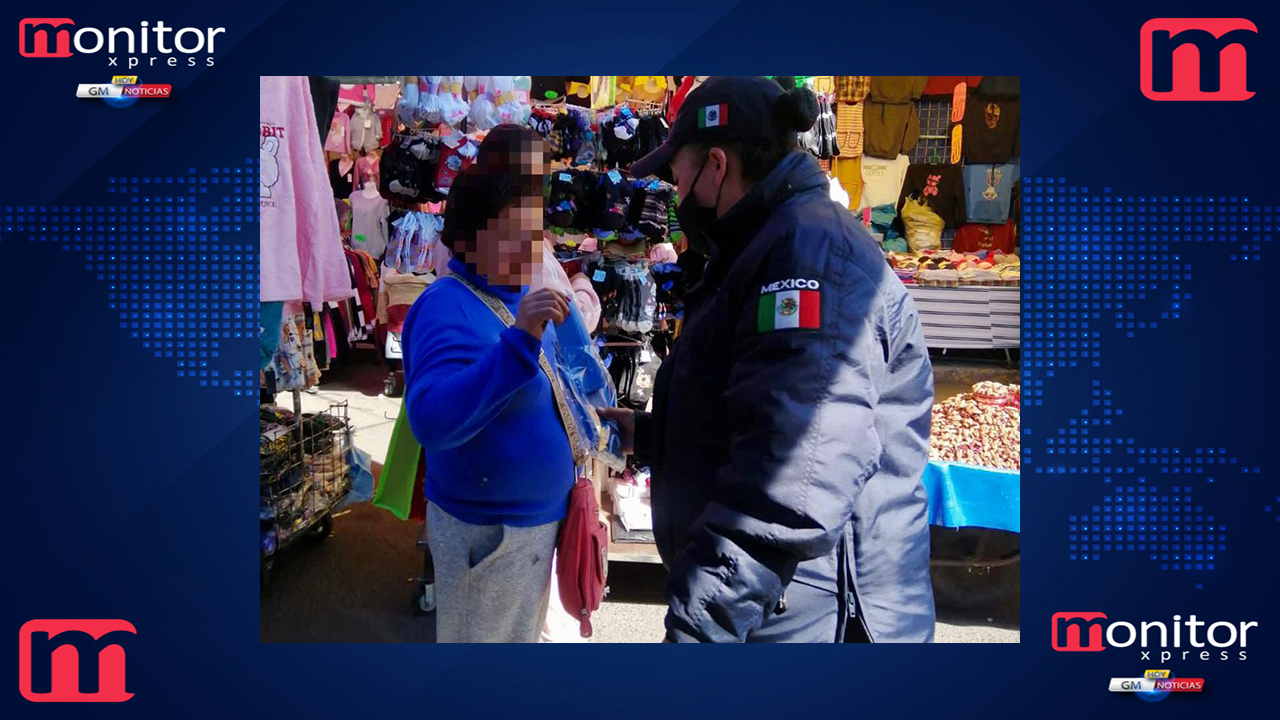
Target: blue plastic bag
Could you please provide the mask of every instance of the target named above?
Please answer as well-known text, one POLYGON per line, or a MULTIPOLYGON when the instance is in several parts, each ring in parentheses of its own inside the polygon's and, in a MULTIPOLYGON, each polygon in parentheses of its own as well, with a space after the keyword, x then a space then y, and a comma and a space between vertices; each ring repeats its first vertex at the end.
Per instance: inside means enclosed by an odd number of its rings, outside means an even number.
POLYGON ((574 303, 570 302, 570 317, 556 328, 557 350, 554 365, 566 391, 566 398, 573 413, 580 439, 595 457, 614 469, 625 468, 625 460, 620 451, 620 440, 615 423, 599 420, 595 407, 616 407, 617 394, 611 377, 599 356, 594 343, 574 303))
POLYGON ((372 499, 374 492, 374 486, 371 468, 371 456, 355 446, 348 435, 347 450, 345 458, 348 465, 351 479, 351 490, 341 503, 340 507, 345 508, 358 503, 368 502, 372 499))

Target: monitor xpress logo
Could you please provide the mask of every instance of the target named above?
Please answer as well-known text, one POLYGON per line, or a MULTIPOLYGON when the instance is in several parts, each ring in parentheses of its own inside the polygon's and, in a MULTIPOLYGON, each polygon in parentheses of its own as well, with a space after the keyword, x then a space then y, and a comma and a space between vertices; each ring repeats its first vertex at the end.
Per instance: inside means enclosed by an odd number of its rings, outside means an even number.
POLYGON ((1119 621, 1104 625, 1108 615, 1100 612, 1059 612, 1052 616, 1051 644, 1054 650, 1061 652, 1097 652, 1110 648, 1138 648, 1143 660, 1168 661, 1172 659, 1227 660, 1233 657, 1228 648, 1239 648, 1235 658, 1247 660, 1248 631, 1259 626, 1259 622, 1204 622, 1191 615, 1185 620, 1179 615, 1174 615, 1170 624, 1162 621, 1134 623, 1119 621))
POLYGON ((1254 23, 1242 18, 1157 18, 1144 23, 1140 35, 1140 85, 1144 96, 1157 101, 1243 101, 1253 96, 1255 83, 1249 70, 1248 47, 1256 41, 1258 31, 1254 23))
POLYGON ((126 654, 136 641, 136 630, 131 623, 121 620, 32 620, 21 626, 19 640, 20 695, 32 702, 123 702, 133 697, 132 684, 126 672, 126 654))
POLYGON ((23 18, 19 24, 19 55, 31 58, 67 58, 77 54, 92 55, 106 52, 108 66, 130 69, 141 67, 177 67, 181 64, 190 67, 197 66, 197 55, 204 54, 207 67, 214 65, 215 37, 225 32, 225 28, 176 28, 168 26, 162 21, 142 21, 137 28, 109 28, 79 27, 71 18, 23 18), (185 63, 176 55, 186 55, 185 63))

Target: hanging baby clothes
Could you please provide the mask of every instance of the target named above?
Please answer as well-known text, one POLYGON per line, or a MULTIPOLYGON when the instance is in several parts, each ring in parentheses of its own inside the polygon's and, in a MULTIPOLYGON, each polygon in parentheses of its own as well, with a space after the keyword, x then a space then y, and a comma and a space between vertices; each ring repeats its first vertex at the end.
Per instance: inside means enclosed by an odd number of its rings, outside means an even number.
POLYGON ((382 131, 381 138, 379 142, 379 147, 387 147, 391 142, 394 131, 394 116, 389 112, 378 113, 382 123, 382 131))
POLYGON ((437 214, 417 212, 409 212, 391 224, 394 228, 382 264, 401 273, 429 272, 439 265, 435 257, 438 249, 438 241, 443 225, 443 217, 437 214))
POLYGON ((350 194, 353 188, 353 178, 354 164, 349 158, 334 158, 329 163, 329 178, 335 197, 344 198, 350 194))
POLYGON ((314 345, 312 332, 307 329, 308 313, 302 303, 292 302, 284 304, 282 324, 280 328, 281 339, 273 361, 273 369, 276 379, 278 391, 300 390, 319 383, 320 373, 314 354, 314 345))
POLYGON ((376 310, 376 297, 378 290, 378 280, 376 266, 372 258, 366 253, 348 249, 346 252, 349 268, 350 281, 356 292, 354 299, 348 303, 350 320, 348 338, 350 342, 366 339, 375 328, 376 310))
POLYGON ((376 110, 387 110, 394 109, 399 95, 399 84, 379 84, 374 87, 373 105, 376 110))
POLYGON ((472 138, 462 135, 455 134, 441 138, 440 145, 440 154, 435 181, 435 187, 437 191, 443 194, 447 193, 457 175, 467 168, 475 158, 478 152, 478 143, 472 138))
POLYGON ((308 310, 306 317, 307 330, 312 334, 313 342, 313 354, 320 370, 325 371, 329 369, 329 357, 323 323, 320 314, 314 310, 311 306, 307 306, 308 310))
POLYGON ((350 196, 352 211, 352 246, 356 249, 365 251, 375 259, 382 257, 388 245, 388 223, 390 211, 388 203, 379 194, 366 195, 364 191, 357 191, 350 196))
POLYGON ((264 370, 272 361, 279 346, 281 335, 283 302, 265 302, 260 304, 260 326, 259 330, 260 346, 260 363, 259 370, 264 370))
POLYGON ((329 132, 325 141, 324 150, 340 154, 346 154, 350 152, 350 119, 344 110, 336 110, 332 118, 329 132))
POLYGON ((350 121, 351 135, 351 149, 356 150, 373 150, 379 148, 382 135, 382 120, 366 105, 357 108, 350 121))
POLYGON ((364 188, 367 183, 371 183, 375 186, 378 186, 380 181, 379 174, 379 163, 377 159, 370 155, 363 155, 356 159, 354 165, 354 187, 358 189, 364 188))
POLYGON ((260 81, 260 292, 262 301, 305 300, 316 304, 351 296, 330 185, 306 76, 261 76, 260 81))
POLYGON ((339 107, 343 107, 362 104, 372 93, 372 86, 363 84, 343 84, 339 86, 338 99, 339 107))

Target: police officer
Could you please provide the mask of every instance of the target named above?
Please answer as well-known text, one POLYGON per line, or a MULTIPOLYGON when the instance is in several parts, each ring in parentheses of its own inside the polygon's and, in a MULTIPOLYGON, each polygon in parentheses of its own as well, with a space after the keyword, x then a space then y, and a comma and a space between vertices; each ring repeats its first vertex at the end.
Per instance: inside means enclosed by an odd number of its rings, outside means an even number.
POLYGON ((709 257, 700 279, 686 294, 684 328, 657 376, 652 414, 604 411, 620 423, 625 444, 651 465, 654 528, 658 549, 669 572, 666 641, 931 642, 934 630, 926 498, 920 479, 926 461, 934 380, 914 303, 866 230, 829 196, 829 180, 813 157, 797 148, 796 135, 814 125, 818 107, 812 93, 759 77, 713 77, 687 95, 665 144, 632 166, 633 175, 667 174, 679 188, 678 217, 692 247, 709 257))

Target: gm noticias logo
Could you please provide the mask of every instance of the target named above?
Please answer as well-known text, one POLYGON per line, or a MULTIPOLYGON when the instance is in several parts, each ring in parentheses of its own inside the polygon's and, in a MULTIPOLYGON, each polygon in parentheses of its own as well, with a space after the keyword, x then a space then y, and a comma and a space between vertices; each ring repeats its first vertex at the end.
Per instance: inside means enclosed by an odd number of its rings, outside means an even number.
POLYGON ((1247 46, 1256 42, 1258 28, 1251 21, 1241 18, 1155 18, 1144 24, 1140 32, 1140 84, 1143 94, 1149 99, 1159 101, 1242 101, 1253 97, 1255 84, 1249 70, 1247 46))
POLYGON ((22 625, 19 635, 19 683, 21 696, 32 702, 123 702, 133 697, 133 685, 126 672, 126 652, 136 643, 136 628, 126 620, 32 620, 22 625))
POLYGON ((1173 615, 1171 624, 1160 621, 1135 623, 1119 621, 1103 625, 1108 615, 1100 612, 1060 612, 1052 615, 1051 644, 1054 650, 1061 652, 1097 652, 1110 648, 1139 647, 1143 659, 1151 659, 1152 652, 1158 652, 1160 661, 1175 659, 1187 660, 1189 654, 1196 653, 1196 659, 1205 660, 1213 659, 1213 651, 1206 648, 1215 648, 1223 661, 1229 659, 1227 648, 1239 646, 1238 659, 1245 661, 1248 631, 1259 626, 1259 622, 1219 622, 1209 623, 1199 620, 1193 613, 1185 621, 1181 615, 1173 615), (1184 640, 1191 649, 1182 651, 1180 659, 1169 648, 1182 648, 1184 640))

